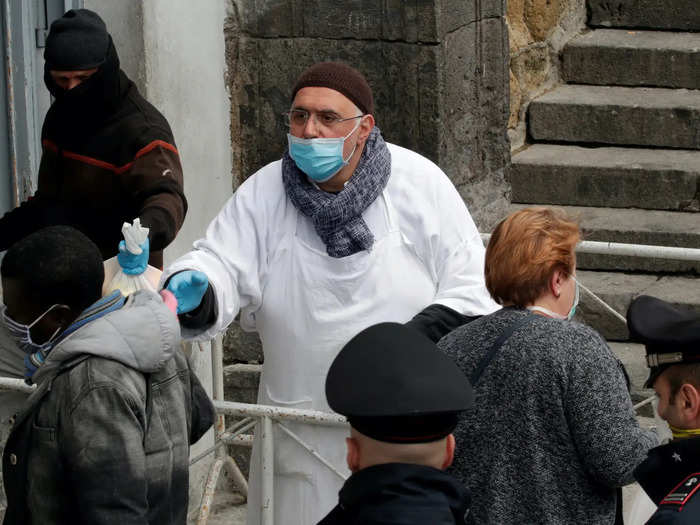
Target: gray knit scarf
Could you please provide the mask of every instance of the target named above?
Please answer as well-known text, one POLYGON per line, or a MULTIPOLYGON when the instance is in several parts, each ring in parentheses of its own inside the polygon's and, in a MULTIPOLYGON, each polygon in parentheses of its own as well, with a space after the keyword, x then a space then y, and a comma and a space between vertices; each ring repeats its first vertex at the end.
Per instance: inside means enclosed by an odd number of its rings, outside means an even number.
POLYGON ((374 127, 367 140, 361 157, 357 167, 342 191, 336 194, 326 192, 315 187, 297 166, 287 151, 282 158, 282 172, 285 192, 297 209, 312 220, 316 231, 326 246, 328 255, 335 258, 342 258, 364 250, 370 250, 374 242, 374 236, 363 219, 361 214, 381 193, 388 181, 391 170, 391 156, 378 128, 374 127))

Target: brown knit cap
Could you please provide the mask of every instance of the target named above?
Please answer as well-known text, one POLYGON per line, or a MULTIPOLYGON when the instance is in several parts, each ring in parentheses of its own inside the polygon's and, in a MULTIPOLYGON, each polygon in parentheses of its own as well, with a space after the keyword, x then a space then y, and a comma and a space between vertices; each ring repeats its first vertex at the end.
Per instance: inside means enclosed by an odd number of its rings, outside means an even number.
POLYGON ((360 72, 346 64, 338 62, 322 62, 313 65, 304 71, 297 80, 291 96, 292 101, 299 90, 305 87, 326 87, 340 92, 357 105, 364 114, 373 114, 374 110, 372 91, 365 78, 360 72))

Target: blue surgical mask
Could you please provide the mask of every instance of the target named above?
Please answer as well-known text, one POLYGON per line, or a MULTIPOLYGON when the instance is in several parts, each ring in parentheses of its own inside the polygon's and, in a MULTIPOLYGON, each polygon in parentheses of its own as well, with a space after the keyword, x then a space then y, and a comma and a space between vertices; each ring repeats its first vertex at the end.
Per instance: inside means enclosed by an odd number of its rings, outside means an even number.
POLYGON ((343 158, 343 152, 345 140, 356 131, 362 119, 358 119, 356 126, 345 137, 331 138, 320 138, 306 139, 287 134, 290 155, 299 169, 315 182, 322 183, 331 179, 347 164, 354 153, 357 145, 353 149, 347 159, 343 158))
POLYGON ((57 304, 52 306, 31 323, 27 325, 18 322, 12 319, 7 313, 7 309, 6 305, 1 305, 2 321, 12 339, 15 340, 20 349, 29 355, 51 347, 54 339, 60 330, 60 326, 45 343, 39 344, 33 341, 31 335, 31 328, 37 324, 42 318, 58 305, 57 304))
POLYGON ((566 318, 568 320, 572 320, 576 312, 577 307, 579 303, 580 293, 580 289, 578 281, 573 277, 575 282, 575 295, 572 306, 566 318))

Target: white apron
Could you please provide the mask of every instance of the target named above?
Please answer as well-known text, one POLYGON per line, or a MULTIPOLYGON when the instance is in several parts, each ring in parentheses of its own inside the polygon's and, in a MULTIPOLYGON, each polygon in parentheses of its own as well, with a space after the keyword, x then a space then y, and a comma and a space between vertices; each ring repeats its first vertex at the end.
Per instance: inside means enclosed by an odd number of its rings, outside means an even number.
MULTIPOLYGON (((300 226, 308 229, 307 219, 297 212, 296 224, 280 243, 270 262, 267 278, 263 285, 262 304, 254 317, 263 343, 264 364, 258 398, 258 403, 293 408, 329 411, 325 396, 325 377, 332 361, 344 344, 361 330, 373 324, 386 321, 405 322, 434 300, 437 284, 399 229, 388 194, 385 189, 383 195, 385 229, 375 233, 375 242, 370 252, 365 251, 339 259, 328 256, 323 246, 311 243, 301 235, 300 226)), ((273 434, 275 451, 274 516, 276 525, 316 525, 336 504, 343 481, 277 428, 273 434)), ((286 426, 347 475, 345 440, 348 430, 308 426, 289 422, 286 426)), ((256 440, 252 456, 247 524, 260 524, 260 443, 256 440)), ((358 377, 348 381, 348 389, 363 378, 358 377)))

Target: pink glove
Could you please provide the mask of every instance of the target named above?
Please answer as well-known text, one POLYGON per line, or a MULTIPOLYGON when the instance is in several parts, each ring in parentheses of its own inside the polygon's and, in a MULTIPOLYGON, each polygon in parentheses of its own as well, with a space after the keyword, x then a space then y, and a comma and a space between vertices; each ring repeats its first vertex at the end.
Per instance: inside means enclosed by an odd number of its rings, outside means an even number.
POLYGON ((164 303, 173 313, 173 314, 177 315, 177 300, 174 294, 170 291, 166 289, 162 289, 159 293, 162 298, 164 303))

